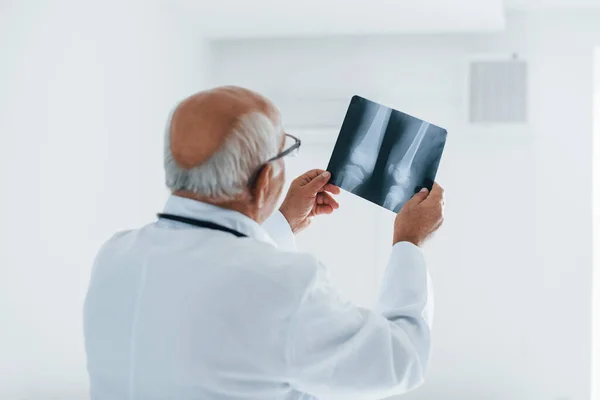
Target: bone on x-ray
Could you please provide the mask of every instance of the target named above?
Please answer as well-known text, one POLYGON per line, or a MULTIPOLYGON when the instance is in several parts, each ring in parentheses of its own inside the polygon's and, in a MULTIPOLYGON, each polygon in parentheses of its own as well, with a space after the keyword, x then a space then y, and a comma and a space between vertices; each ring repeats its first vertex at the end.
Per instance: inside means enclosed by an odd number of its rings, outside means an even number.
POLYGON ((399 211, 406 201, 423 187, 431 188, 435 178, 447 136, 446 130, 430 123, 355 95, 350 104, 330 161, 328 169, 332 174, 332 183, 348 191, 395 212, 399 211))

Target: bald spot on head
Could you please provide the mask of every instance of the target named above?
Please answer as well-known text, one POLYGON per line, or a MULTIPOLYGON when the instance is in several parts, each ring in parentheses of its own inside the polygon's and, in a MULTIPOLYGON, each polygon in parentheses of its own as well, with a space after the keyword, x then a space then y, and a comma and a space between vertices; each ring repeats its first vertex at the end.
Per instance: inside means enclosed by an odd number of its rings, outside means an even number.
POLYGON ((170 125, 170 140, 171 152, 174 159, 180 167, 188 169, 201 165, 219 150, 237 123, 240 117, 251 112, 261 112, 277 122, 279 115, 278 111, 270 101, 259 94, 240 87, 226 86, 204 91, 191 96, 180 103, 173 113, 170 125))

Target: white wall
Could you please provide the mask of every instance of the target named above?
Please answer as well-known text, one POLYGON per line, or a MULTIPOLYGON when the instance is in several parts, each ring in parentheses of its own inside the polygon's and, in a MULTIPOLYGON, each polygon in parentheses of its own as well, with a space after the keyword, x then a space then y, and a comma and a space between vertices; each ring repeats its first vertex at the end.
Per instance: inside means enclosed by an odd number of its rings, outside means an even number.
POLYGON ((600 400, 600 45, 595 51, 594 84, 594 123, 593 156, 593 243, 594 250, 593 259, 593 266, 594 270, 593 277, 593 301, 594 305, 593 310, 593 364, 592 373, 593 393, 592 400, 600 400))
MULTIPOLYGON (((439 177, 447 189, 447 223, 427 250, 437 293, 433 361, 428 384, 405 399, 558 399, 586 400, 590 398, 592 263, 591 221, 592 211, 592 77, 593 45, 600 43, 600 13, 571 14, 560 13, 536 15, 509 15, 507 32, 500 34, 280 40, 225 41, 212 44, 211 84, 236 83, 277 96, 336 97, 359 93, 446 126, 450 131, 439 177), (475 53, 511 53, 515 51, 530 62, 530 124, 526 127, 488 128, 466 124, 466 60, 475 53)), ((374 227, 356 216, 357 206, 344 207, 344 202, 337 218, 346 221, 343 229, 336 230, 335 223, 322 221, 323 232, 315 228, 308 239, 300 239, 306 249, 315 251, 330 265, 335 279, 350 298, 365 302, 374 295, 373 275, 378 277, 385 259, 379 255, 389 246, 391 215, 384 216, 365 203, 362 215, 374 215, 374 227)), ((322 145, 304 147, 301 161, 294 165, 324 167, 333 142, 324 136, 322 145)))
MULTIPOLYGON (((213 46, 212 83, 238 83, 268 92, 288 92, 303 95, 362 93, 449 127, 451 134, 439 177, 448 190, 448 222, 427 251, 438 293, 434 357, 428 385, 405 399, 589 399, 592 257, 591 250, 592 46, 600 43, 600 14, 564 15, 510 16, 508 33, 501 34, 275 41, 225 42, 213 46), (531 125, 526 129, 489 130, 465 124, 464 61, 471 53, 516 51, 531 62, 531 125)), ((4 50, 0 64, 0 174, 5 188, 0 203, 4 213, 0 229, 0 399, 81 399, 87 391, 81 333, 81 307, 95 250, 114 230, 147 223, 162 205, 161 135, 168 108, 180 97, 203 86, 203 68, 206 52, 190 25, 173 22, 171 10, 150 4, 72 5, 3 1, 0 16, 0 42, 4 50)), ((366 302, 372 297, 384 258, 380 254, 371 265, 331 265, 335 275, 350 296, 366 302)), ((322 167, 330 145, 326 140, 318 155, 298 160, 295 169, 315 163, 322 167)), ((324 222, 313 234, 316 238, 330 238, 336 224, 324 222)), ((367 229, 389 229, 389 216, 377 213, 375 224, 367 229)), ((358 260, 370 258, 347 244, 343 250, 358 260)), ((384 233, 372 249, 386 249, 390 236, 384 233)), ((335 264, 336 254, 317 249, 329 264, 335 264)), ((355 218, 341 208, 339 219, 348 225, 355 218)), ((315 245, 305 237, 300 243, 315 245)), ((367 225, 359 220, 357 230, 367 225)))
POLYGON ((80 399, 88 397, 82 338, 82 304, 94 255, 101 243, 116 230, 146 223, 162 208, 166 193, 162 184, 162 136, 167 113, 176 100, 202 86, 202 42, 191 33, 191 27, 174 20, 170 9, 145 2, 113 2, 111 6, 98 2, 2 2, 0 8, 0 47, 2 51, 0 66, 0 173, 3 189, 0 204, 2 210, 0 260, 0 399, 80 399))

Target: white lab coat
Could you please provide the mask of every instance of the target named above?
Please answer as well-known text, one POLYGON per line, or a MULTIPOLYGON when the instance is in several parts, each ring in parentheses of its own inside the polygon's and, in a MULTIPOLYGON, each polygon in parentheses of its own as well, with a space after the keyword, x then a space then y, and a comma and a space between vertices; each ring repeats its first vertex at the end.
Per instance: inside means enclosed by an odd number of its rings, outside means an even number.
POLYGON ((278 212, 262 226, 242 214, 172 195, 163 212, 216 222, 246 234, 249 238, 239 238, 229 233, 200 228, 166 220, 159 220, 140 229, 117 234, 104 245, 96 259, 84 307, 84 333, 92 400, 235 399, 285 400, 300 399, 376 399, 408 391, 422 383, 428 363, 430 342, 431 292, 422 251, 408 242, 394 245, 376 311, 360 308, 343 299, 327 279, 326 269, 315 257, 295 251, 293 235, 284 217, 278 212))

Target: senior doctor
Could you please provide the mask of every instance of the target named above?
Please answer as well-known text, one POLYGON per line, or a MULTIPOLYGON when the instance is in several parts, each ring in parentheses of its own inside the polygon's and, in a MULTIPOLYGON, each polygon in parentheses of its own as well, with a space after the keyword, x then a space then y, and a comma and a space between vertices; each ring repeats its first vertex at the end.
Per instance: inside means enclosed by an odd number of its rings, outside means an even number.
POLYGON ((95 261, 84 307, 84 334, 92 400, 241 399, 279 400, 306 399, 376 399, 409 391, 423 383, 429 360, 432 295, 421 245, 442 223, 443 191, 439 186, 416 194, 396 216, 392 251, 376 310, 360 308, 345 300, 328 281, 326 269, 314 256, 294 251, 294 234, 306 228, 314 216, 331 213, 339 206, 333 197, 340 189, 328 183, 330 173, 314 169, 294 180, 279 211, 274 211, 284 184, 284 157, 296 150, 300 142, 283 132, 280 116, 273 104, 261 95, 239 87, 221 87, 193 95, 179 104, 172 114, 166 135, 165 152, 166 183, 172 194, 158 220, 139 229, 117 233, 102 247, 95 261))

